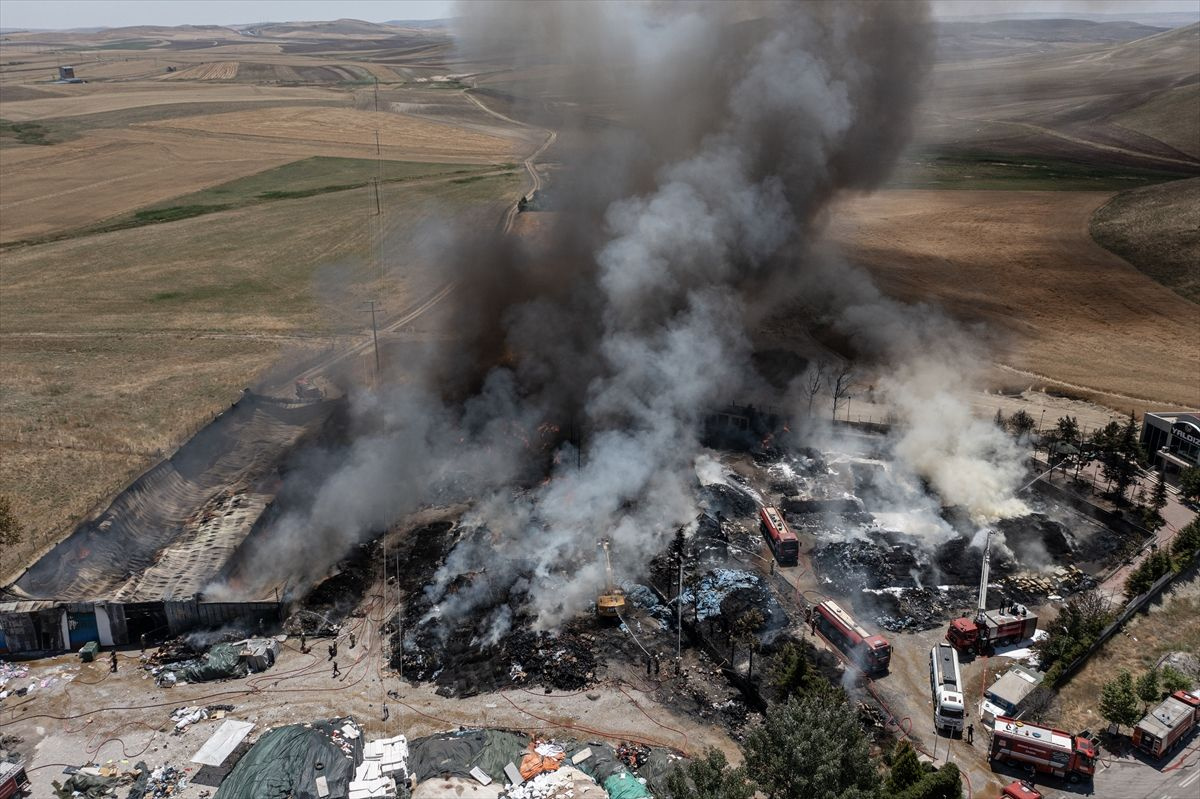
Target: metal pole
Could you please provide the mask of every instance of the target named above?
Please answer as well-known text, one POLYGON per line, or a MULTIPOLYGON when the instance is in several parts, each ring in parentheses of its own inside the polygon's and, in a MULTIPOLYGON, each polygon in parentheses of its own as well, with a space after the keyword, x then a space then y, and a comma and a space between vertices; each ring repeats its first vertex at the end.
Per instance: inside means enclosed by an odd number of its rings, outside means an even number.
POLYGON ((677 608, 677 649, 676 656, 677 662, 681 655, 682 610, 683 565, 682 551, 679 555, 679 564, 678 587, 676 600, 677 608))
POLYGON ((381 370, 377 330, 376 309, 376 300, 367 300, 368 305, 369 303, 372 322, 372 327, 375 361, 375 371, 376 381, 378 382, 381 370))

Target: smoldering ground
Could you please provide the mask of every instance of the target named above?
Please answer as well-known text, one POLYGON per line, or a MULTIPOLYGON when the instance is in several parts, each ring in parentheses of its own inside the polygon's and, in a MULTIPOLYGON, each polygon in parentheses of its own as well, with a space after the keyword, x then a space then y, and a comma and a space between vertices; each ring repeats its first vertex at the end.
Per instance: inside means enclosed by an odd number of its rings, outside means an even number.
MULTIPOLYGON (((295 473, 305 499, 275 521, 244 573, 301 586, 316 578, 352 544, 423 504, 471 499, 470 526, 487 530, 487 546, 452 552, 432 586, 435 593, 465 570, 482 575, 439 608, 470 614, 473 596, 492 603, 498 586, 520 585, 526 610, 538 626, 552 626, 586 605, 597 584, 596 540, 611 537, 617 562, 635 573, 696 510, 694 465, 702 415, 751 381, 747 327, 800 292, 815 319, 831 319, 858 338, 862 355, 913 364, 892 393, 899 399, 930 383, 921 356, 938 362, 923 314, 880 297, 866 278, 819 247, 819 228, 830 201, 844 191, 869 191, 886 178, 908 136, 932 41, 924 4, 907 2, 650 4, 646 3, 466 3, 458 39, 465 58, 504 68, 560 64, 558 94, 599 106, 615 125, 577 133, 573 159, 556 172, 554 190, 561 211, 548 234, 533 241, 463 231, 442 253, 457 284, 453 340, 436 346, 405 380, 356 397, 351 441, 316 468, 295 473), (537 432, 547 426, 585 432, 545 450, 537 432)), ((914 440, 911 466, 953 492, 955 475, 918 462, 914 440)), ((1000 445, 953 444, 952 456, 990 458, 1000 445)), ((922 412, 914 401, 907 426, 918 436, 922 412)))

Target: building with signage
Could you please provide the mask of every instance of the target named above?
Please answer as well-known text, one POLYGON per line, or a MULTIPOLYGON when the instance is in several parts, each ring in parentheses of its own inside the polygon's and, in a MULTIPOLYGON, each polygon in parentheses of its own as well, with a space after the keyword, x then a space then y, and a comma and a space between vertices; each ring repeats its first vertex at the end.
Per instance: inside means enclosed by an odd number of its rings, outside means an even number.
POLYGON ((1178 412, 1148 412, 1144 414, 1141 441, 1153 466, 1161 466, 1169 474, 1200 465, 1200 416, 1194 413, 1178 412))

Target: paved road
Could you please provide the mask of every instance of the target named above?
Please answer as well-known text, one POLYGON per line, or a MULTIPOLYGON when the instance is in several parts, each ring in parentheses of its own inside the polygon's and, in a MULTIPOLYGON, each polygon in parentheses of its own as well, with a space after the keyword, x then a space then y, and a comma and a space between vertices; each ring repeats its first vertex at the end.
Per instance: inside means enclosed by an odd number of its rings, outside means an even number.
POLYGON ((1100 799, 1197 799, 1200 795, 1200 744, 1193 733, 1191 746, 1183 750, 1164 766, 1156 766, 1134 758, 1128 758, 1114 761, 1097 776, 1095 783, 1096 791, 1094 795, 1100 799))

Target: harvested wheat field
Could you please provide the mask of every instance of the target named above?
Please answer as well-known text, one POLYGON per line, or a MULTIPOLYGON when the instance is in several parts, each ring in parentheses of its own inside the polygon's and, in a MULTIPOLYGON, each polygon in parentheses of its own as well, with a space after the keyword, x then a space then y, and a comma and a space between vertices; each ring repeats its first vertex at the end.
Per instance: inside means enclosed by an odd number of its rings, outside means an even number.
POLYGON ((237 77, 239 62, 235 61, 222 61, 220 62, 204 63, 182 69, 162 76, 161 80, 232 80, 237 77))
POLYGON ((414 159, 456 158, 466 160, 502 160, 514 157, 518 149, 513 140, 466 131, 458 127, 400 114, 383 114, 339 108, 315 107, 281 107, 267 109, 166 120, 146 124, 155 129, 182 130, 220 135, 227 137, 297 141, 324 145, 374 147, 377 133, 387 158, 399 151, 414 159))
POLYGON ((68 85, 55 87, 66 95, 60 98, 46 98, 4 103, 4 118, 11 121, 25 121, 78 116, 150 106, 186 103, 219 103, 260 102, 266 100, 311 100, 345 102, 347 96, 344 91, 314 87, 266 87, 238 84, 189 84, 184 87, 175 87, 157 82, 149 85, 141 83, 68 85))
POLYGON ((0 165, 6 178, 0 184, 0 213, 4 218, 0 241, 11 242, 82 227, 137 208, 294 160, 293 154, 275 153, 265 146, 230 149, 226 144, 197 137, 187 140, 135 136, 121 130, 97 130, 80 139, 49 147, 31 148, 22 152, 20 160, 10 160, 9 150, 0 151, 0 165))
POLYGON ((1002 370, 1015 378, 1094 398, 1115 408, 1130 408, 1130 400, 1200 407, 1200 353, 1193 344, 1200 339, 1200 307, 1166 288, 1093 241, 1087 230, 1091 214, 1113 195, 1095 192, 888 191, 847 201, 832 215, 831 232, 853 260, 867 267, 887 291, 907 300, 937 300, 960 318, 985 322, 1003 347, 1002 370))
POLYGON ((337 191, 300 199, 286 199, 164 224, 149 225, 15 249, 5 253, 0 289, 0 343, 6 367, 0 377, 0 440, 8 469, 0 471, 0 494, 11 496, 28 532, 25 548, 0 557, 0 572, 25 560, 155 460, 157 450, 170 448, 256 381, 255 377, 284 357, 291 364, 362 339, 369 327, 362 300, 385 296, 384 320, 402 312, 414 296, 426 296, 442 279, 435 255, 451 219, 470 225, 492 225, 523 188, 519 173, 509 173, 386 185, 383 190, 387 239, 401 244, 388 249, 383 273, 372 261, 378 230, 362 212, 368 196, 362 191, 337 191))

